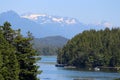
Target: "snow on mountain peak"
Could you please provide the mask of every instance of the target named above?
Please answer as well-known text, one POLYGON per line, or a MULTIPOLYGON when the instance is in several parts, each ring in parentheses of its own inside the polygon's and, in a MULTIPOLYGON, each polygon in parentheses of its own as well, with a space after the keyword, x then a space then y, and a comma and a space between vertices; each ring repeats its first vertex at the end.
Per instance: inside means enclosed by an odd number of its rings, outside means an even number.
POLYGON ((64 22, 64 19, 62 18, 57 18, 53 17, 52 20, 55 22, 60 22, 58 23, 63 22, 64 22))
POLYGON ((112 27, 112 24, 108 22, 103 23, 103 27, 104 26, 109 28, 112 27))
POLYGON ((77 23, 75 19, 69 19, 64 21, 68 24, 76 24, 77 23))
POLYGON ((113 26, 110 22, 104 21, 100 21, 102 22, 98 22, 94 23, 94 25, 99 26, 99 25, 110 28, 113 26))
POLYGON ((40 17, 45 17, 47 15, 45 14, 32 14, 28 15, 25 15, 21 17, 33 20, 37 20, 39 16, 40 17))
POLYGON ((77 22, 77 20, 72 18, 60 17, 56 16, 52 16, 44 14, 28 14, 30 15, 25 15, 21 16, 21 17, 29 19, 40 23, 40 24, 49 23, 61 23, 69 25, 74 24, 78 23, 77 22))

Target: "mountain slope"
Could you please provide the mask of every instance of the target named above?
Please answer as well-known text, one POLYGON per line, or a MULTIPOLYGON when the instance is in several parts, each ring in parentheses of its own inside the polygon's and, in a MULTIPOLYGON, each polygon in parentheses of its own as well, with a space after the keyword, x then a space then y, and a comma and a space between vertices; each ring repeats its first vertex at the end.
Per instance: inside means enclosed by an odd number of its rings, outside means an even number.
POLYGON ((85 30, 94 29, 98 30, 100 29, 104 29, 106 26, 102 24, 96 25, 92 24, 86 25, 88 24, 84 24, 78 21, 77 19, 73 18, 64 17, 52 16, 47 15, 43 14, 42 15, 40 14, 35 14, 25 15, 19 16, 16 12, 12 11, 6 11, 8 12, 4 12, 0 14, 0 25, 1 25, 6 21, 10 22, 11 23, 13 28, 16 29, 20 28, 21 30, 22 28, 22 34, 25 35, 27 31, 28 31, 32 32, 34 37, 40 38, 50 36, 58 36, 56 35, 62 36, 67 38, 71 38, 77 34, 80 33, 85 30))
POLYGON ((37 39, 38 39, 41 44, 43 44, 55 46, 60 47, 64 45, 62 44, 64 44, 69 40, 65 38, 60 36, 50 36, 52 37, 38 38, 40 39, 36 38, 37 39))
POLYGON ((53 55, 57 54, 57 50, 60 48, 61 48, 67 43, 68 39, 65 38, 60 36, 53 36, 49 37, 41 38, 36 38, 33 40, 33 44, 35 45, 33 45, 36 50, 37 50, 39 54, 46 55, 53 55))

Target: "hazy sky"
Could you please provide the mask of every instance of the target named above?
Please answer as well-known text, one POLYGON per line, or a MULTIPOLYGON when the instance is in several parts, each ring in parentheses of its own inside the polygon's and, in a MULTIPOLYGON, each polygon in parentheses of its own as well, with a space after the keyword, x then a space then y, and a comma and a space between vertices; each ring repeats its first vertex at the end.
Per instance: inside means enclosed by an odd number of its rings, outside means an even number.
POLYGON ((80 22, 87 23, 98 23, 102 21, 107 21, 116 26, 120 26, 120 0, 0 0, 0 13, 6 11, 11 10, 15 11, 19 14, 28 13, 43 13, 51 15, 67 17, 77 18, 80 22))

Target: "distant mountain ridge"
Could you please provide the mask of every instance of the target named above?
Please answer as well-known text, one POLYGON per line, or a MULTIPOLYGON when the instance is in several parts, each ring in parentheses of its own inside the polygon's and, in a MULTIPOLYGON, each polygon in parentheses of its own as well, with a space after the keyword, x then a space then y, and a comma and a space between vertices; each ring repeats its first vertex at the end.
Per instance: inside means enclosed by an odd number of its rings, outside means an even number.
POLYGON ((39 54, 44 55, 56 55, 59 48, 60 49, 61 48, 67 43, 68 39, 61 36, 48 36, 50 37, 40 38, 34 38, 33 43, 33 47, 37 50, 39 54))
POLYGON ((41 44, 42 45, 52 46, 59 47, 63 47, 63 45, 67 43, 68 39, 61 36, 48 36, 50 37, 40 38, 36 38, 35 37, 34 42, 36 42, 35 45, 41 44))
POLYGON ((63 45, 67 43, 68 39, 61 36, 50 36, 52 37, 39 38, 40 43, 43 44, 50 45, 50 46, 63 47, 63 45))
POLYGON ((106 23, 98 24, 88 24, 90 25, 84 24, 82 23, 77 20, 78 19, 65 17, 52 16, 44 14, 35 14, 23 15, 21 16, 16 13, 17 12, 11 11, 6 11, 8 12, 4 12, 0 14, 0 25, 1 25, 6 21, 10 22, 12 26, 13 29, 17 29, 20 28, 22 32, 23 35, 25 35, 27 31, 28 31, 32 32, 34 37, 40 38, 50 36, 57 36, 57 35, 65 37, 70 39, 71 38, 75 36, 76 34, 80 33, 85 30, 94 29, 98 30, 100 29, 104 29, 108 24, 109 26, 109 24, 105 22, 106 23))

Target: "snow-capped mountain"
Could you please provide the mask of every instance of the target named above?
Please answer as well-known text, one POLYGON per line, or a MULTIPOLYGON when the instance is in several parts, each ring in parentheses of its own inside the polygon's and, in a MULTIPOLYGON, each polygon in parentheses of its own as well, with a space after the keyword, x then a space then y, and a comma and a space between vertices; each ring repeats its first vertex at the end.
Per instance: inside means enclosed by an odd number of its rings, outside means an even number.
POLYGON ((110 26, 110 24, 106 22, 101 24, 102 23, 96 24, 84 24, 79 21, 78 20, 74 18, 62 17, 56 16, 52 16, 45 14, 26 14, 21 16, 16 13, 17 12, 11 11, 6 11, 8 12, 4 12, 0 14, 0 25, 3 25, 4 22, 7 21, 11 23, 13 28, 16 29, 20 28, 21 29, 23 34, 24 34, 28 31, 30 31, 34 34, 32 35, 38 38, 50 36, 62 36, 67 38, 71 38, 77 34, 80 33, 85 30, 94 29, 98 30, 100 29, 104 29, 106 27, 110 26))
POLYGON ((53 23, 57 23, 67 25, 73 25, 78 23, 77 19, 73 18, 63 17, 55 16, 51 16, 44 14, 29 14, 25 15, 21 16, 21 17, 29 19, 34 21, 40 24, 53 23))

